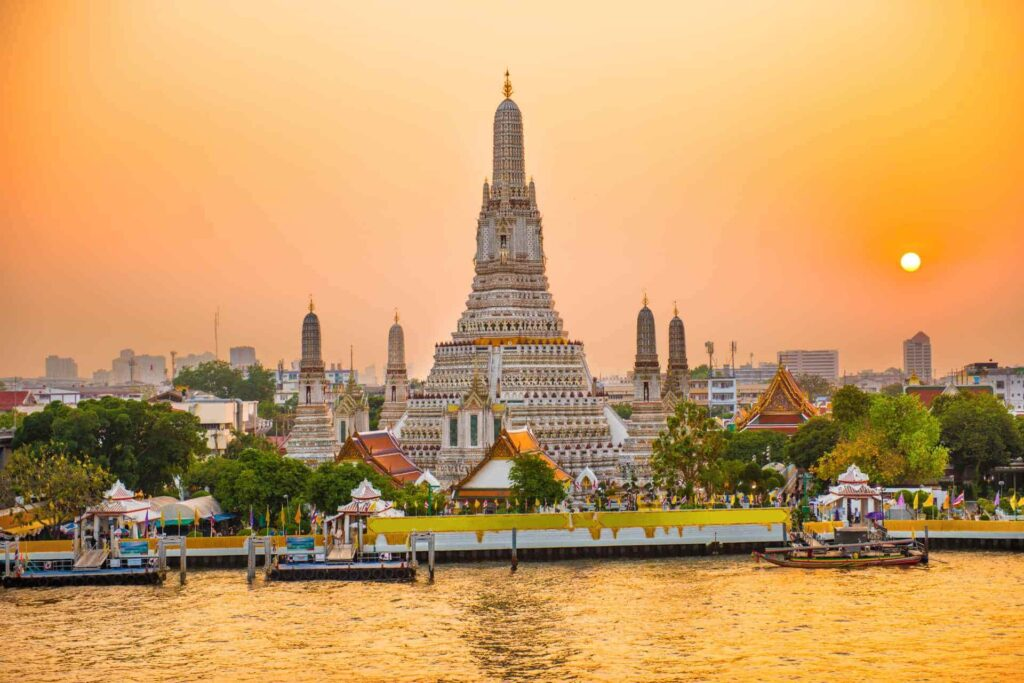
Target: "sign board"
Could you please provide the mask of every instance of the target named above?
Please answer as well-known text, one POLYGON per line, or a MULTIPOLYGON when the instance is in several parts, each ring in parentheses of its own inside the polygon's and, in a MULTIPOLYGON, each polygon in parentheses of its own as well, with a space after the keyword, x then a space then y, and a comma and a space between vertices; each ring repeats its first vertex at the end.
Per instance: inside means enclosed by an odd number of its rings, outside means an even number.
POLYGON ((119 542, 119 551, 122 556, 131 555, 148 555, 149 551, 149 546, 148 542, 144 540, 138 541, 127 541, 123 540, 119 542))
POLYGON ((286 540, 286 547, 287 551, 307 551, 312 552, 314 549, 314 537, 310 536, 289 536, 286 540))

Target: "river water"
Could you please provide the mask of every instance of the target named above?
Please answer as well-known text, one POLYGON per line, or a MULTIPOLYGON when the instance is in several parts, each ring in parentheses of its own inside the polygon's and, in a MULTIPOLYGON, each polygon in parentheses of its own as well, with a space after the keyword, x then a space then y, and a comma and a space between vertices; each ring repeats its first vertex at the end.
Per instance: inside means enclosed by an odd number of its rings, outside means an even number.
POLYGON ((362 680, 381 681, 654 681, 726 679, 850 680, 1005 679, 1024 668, 1024 553, 936 552, 929 568, 816 571, 769 568, 744 557, 614 560, 521 564, 517 574, 498 564, 438 565, 435 584, 282 583, 247 586, 243 570, 196 570, 182 588, 171 574, 165 587, 121 587, 0 590, 0 681, 362 680))

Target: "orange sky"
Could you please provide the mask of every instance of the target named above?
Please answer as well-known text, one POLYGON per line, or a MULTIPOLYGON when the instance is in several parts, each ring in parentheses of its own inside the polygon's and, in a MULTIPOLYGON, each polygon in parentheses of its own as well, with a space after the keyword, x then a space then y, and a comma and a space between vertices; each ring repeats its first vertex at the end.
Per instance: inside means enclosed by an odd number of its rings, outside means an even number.
POLYGON ((325 361, 343 361, 354 343, 357 366, 383 365, 392 308, 400 307, 413 374, 426 375, 435 342, 449 337, 469 291, 481 181, 490 171, 490 126, 507 65, 524 118, 527 168, 537 183, 553 295, 571 336, 583 340, 594 372, 624 371, 632 362, 636 313, 645 287, 657 320, 663 363, 673 298, 686 324, 691 365, 702 361, 704 340, 738 341, 741 359, 772 360, 780 348, 839 348, 843 370, 900 365, 900 342, 922 328, 931 336, 938 370, 982 358, 1024 363, 1024 125, 1024 4, 1016 2, 642 3, 618 13, 599 11, 593 3, 353 3, 185 2, 55 3, 9 0, 0 5, 0 285, 6 333, 0 336, 0 375, 39 375, 47 354, 73 355, 86 377, 128 346, 141 353, 212 351, 212 312, 221 307, 221 347, 251 343, 266 364, 297 357, 306 296, 313 293, 323 325, 325 361), (914 276, 898 270, 899 255, 913 248, 925 262, 914 276))

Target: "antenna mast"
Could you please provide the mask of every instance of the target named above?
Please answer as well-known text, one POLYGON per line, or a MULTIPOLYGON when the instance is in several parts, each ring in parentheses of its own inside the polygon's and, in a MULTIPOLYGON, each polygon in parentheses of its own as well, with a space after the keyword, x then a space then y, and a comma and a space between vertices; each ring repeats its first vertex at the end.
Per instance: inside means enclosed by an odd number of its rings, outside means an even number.
POLYGON ((219 307, 215 310, 214 321, 214 330, 215 352, 215 360, 219 360, 219 307))

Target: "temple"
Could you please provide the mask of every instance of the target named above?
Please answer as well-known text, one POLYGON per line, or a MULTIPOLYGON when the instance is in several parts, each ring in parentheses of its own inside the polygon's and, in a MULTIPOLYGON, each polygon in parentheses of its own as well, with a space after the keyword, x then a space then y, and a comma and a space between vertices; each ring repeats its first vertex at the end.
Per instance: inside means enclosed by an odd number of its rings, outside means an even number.
POLYGON ((350 368, 346 385, 337 398, 334 409, 334 418, 336 429, 336 437, 339 444, 344 444, 348 437, 357 433, 369 431, 369 403, 364 388, 356 382, 353 353, 350 346, 350 368))
MULTIPOLYGON (((630 418, 625 422, 628 434, 623 447, 626 463, 626 477, 636 481, 645 481, 650 478, 649 458, 654 440, 665 429, 667 414, 674 409, 679 397, 670 387, 671 378, 667 378, 664 387, 661 383, 660 363, 657 351, 655 319, 645 294, 642 307, 638 314, 636 326, 636 353, 633 373, 634 387, 634 396, 630 418)), ((673 344, 670 325, 670 349, 673 344)))
POLYGON ((735 424, 737 431, 750 430, 769 430, 789 434, 794 434, 802 424, 820 412, 812 405, 787 368, 780 363, 776 373, 766 389, 751 408, 740 415, 735 424))
POLYGON ((556 309, 548 285, 542 223, 534 182, 526 178, 522 113, 511 97, 511 84, 506 73, 504 97, 495 111, 493 125, 493 162, 491 182, 484 181, 476 230, 473 280, 466 306, 449 341, 435 345, 434 363, 421 391, 407 397, 402 414, 404 379, 404 341, 400 328, 389 333, 389 360, 385 399, 390 403, 386 420, 409 456, 422 468, 432 470, 445 486, 459 481, 481 460, 504 429, 530 428, 547 454, 567 470, 577 472, 588 466, 601 477, 619 478, 629 463, 623 462, 622 445, 627 435, 625 427, 599 390, 587 365, 583 344, 570 338, 556 309))
POLYGON ((408 397, 408 380, 405 359, 405 350, 404 331, 399 322, 399 317, 396 309, 393 326, 389 329, 388 338, 388 357, 384 383, 385 391, 385 399, 380 416, 380 427, 385 428, 390 428, 395 426, 405 413, 408 397))
POLYGON ((357 432, 347 438, 337 457, 337 462, 362 462, 367 464, 379 473, 388 477, 399 487, 409 483, 418 483, 424 473, 406 457, 401 446, 390 431, 384 430, 357 432))
POLYGON ((453 498, 463 504, 472 504, 478 502, 488 507, 510 499, 512 484, 510 478, 511 469, 517 458, 527 454, 536 455, 552 469, 556 480, 568 486, 573 479, 545 453, 536 437, 528 428, 502 431, 485 456, 453 488, 453 498))
POLYGON ((286 456, 298 459, 312 466, 333 460, 337 450, 334 432, 332 413, 328 404, 325 388, 326 384, 324 365, 321 354, 321 327, 311 298, 309 305, 309 311, 303 320, 301 341, 302 353, 300 364, 298 403, 295 422, 286 444, 286 456))

